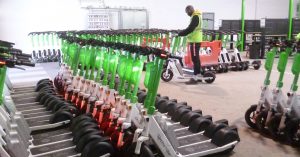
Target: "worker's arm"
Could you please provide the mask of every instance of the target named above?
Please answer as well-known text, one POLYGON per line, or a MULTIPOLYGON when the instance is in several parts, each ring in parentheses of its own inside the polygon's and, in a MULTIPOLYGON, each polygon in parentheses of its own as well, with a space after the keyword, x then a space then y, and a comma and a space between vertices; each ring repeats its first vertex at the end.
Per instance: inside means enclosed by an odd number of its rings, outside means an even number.
POLYGON ((198 16, 194 16, 192 19, 192 20, 189 26, 184 30, 178 33, 178 36, 185 36, 189 34, 194 31, 197 26, 198 26, 199 22, 199 17, 198 16))

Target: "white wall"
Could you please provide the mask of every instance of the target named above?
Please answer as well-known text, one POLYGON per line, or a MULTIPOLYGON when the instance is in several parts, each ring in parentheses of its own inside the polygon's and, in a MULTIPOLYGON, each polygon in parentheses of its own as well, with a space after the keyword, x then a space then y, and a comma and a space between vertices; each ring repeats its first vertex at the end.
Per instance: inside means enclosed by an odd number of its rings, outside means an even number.
POLYGON ((4 40, 9 41, 16 43, 16 47, 23 49, 24 51, 29 50, 30 46, 29 41, 27 34, 34 31, 64 30, 85 29, 86 10, 80 9, 80 4, 78 0, 0 0, 0 40, 4 40))
MULTIPOLYGON (((0 40, 6 40, 15 42, 17 47, 27 50, 30 46, 27 42, 27 33, 34 31, 61 30, 67 30, 82 29, 86 28, 85 24, 87 11, 80 8, 80 0, 0 0, 0 40)), ((215 12, 216 20, 216 26, 219 22, 219 19, 240 19, 241 13, 241 0, 106 0, 105 2, 107 6, 114 7, 124 6, 135 7, 143 7, 149 10, 150 29, 151 28, 182 29, 188 25, 189 18, 184 11, 185 7, 189 4, 193 5, 204 12, 215 12)), ((288 18, 288 0, 246 0, 246 19, 259 19, 264 17, 271 18, 288 18), (255 2, 257 2, 257 7, 255 7, 255 2)))

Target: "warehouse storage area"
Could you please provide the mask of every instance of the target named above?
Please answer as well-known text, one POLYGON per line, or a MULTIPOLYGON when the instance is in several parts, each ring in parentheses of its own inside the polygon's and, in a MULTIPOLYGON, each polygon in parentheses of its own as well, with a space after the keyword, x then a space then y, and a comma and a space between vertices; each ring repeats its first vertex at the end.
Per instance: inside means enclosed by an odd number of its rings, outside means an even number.
POLYGON ((258 157, 262 156, 283 157, 298 157, 300 142, 300 96, 298 91, 300 67, 300 0, 225 0, 221 2, 216 0, 188 0, 184 1, 176 0, 74 0, 31 0, 25 1, 0 1, 0 157, 200 157, 204 156, 225 157, 258 157))

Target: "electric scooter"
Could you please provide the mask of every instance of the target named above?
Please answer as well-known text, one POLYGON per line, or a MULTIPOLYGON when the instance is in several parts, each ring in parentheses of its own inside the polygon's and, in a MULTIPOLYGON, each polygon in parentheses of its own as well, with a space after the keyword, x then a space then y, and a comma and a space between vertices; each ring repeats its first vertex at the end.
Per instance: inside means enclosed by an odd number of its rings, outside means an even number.
POLYGON ((266 79, 265 77, 264 84, 261 89, 262 89, 260 96, 260 98, 258 104, 253 105, 246 111, 245 116, 245 120, 248 125, 252 128, 256 129, 257 128, 256 123, 256 118, 261 112, 264 109, 268 110, 270 107, 272 103, 272 93, 269 87, 270 83, 271 83, 270 78, 273 66, 275 56, 277 47, 273 47, 273 48, 267 55, 265 65, 265 69, 267 72, 266 79))
MULTIPOLYGON (((167 82, 171 81, 174 76, 179 79, 188 79, 193 77, 193 69, 189 69, 184 67, 182 60, 182 57, 176 56, 170 56, 168 59, 164 68, 161 75, 161 79, 166 82, 167 82)), ((210 84, 214 82, 216 77, 216 75, 212 72, 207 71, 202 74, 200 75, 202 76, 197 76, 197 79, 203 81, 210 84)))
POLYGON ((264 133, 268 133, 267 126, 268 126, 271 119, 275 114, 276 112, 279 113, 283 113, 283 109, 285 105, 286 107, 286 102, 285 97, 282 91, 283 84, 283 80, 286 67, 288 59, 288 55, 287 52, 281 52, 278 65, 277 68, 280 74, 279 80, 277 81, 277 85, 275 89, 272 92, 273 94, 271 106, 269 109, 265 109, 257 115, 256 120, 255 118, 256 122, 257 128, 264 133))

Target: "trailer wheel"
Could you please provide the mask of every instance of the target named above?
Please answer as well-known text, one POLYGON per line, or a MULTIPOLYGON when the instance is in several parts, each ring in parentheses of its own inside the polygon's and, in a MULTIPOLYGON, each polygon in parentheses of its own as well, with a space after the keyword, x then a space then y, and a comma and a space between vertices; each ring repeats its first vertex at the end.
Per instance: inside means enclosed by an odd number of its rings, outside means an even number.
POLYGON ((172 71, 170 69, 166 70, 168 69, 163 69, 161 76, 161 79, 166 82, 167 82, 171 81, 174 75, 172 71))

